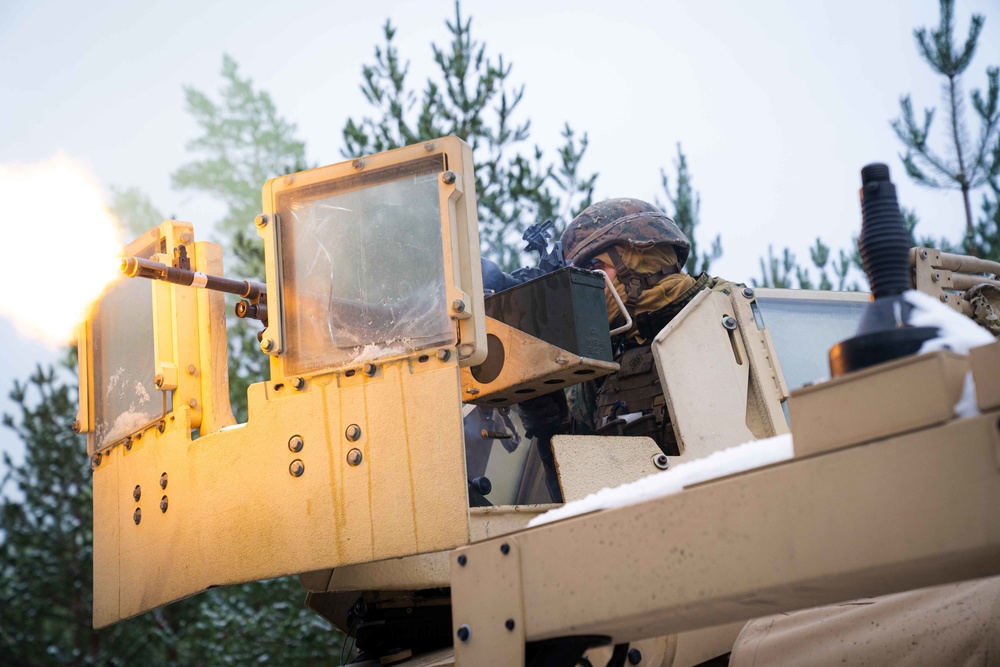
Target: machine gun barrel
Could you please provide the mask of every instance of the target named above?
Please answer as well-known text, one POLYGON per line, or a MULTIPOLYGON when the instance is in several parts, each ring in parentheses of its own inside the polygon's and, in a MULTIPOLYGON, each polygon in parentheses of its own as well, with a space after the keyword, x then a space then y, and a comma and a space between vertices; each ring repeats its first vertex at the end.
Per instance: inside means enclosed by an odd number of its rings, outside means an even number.
POLYGON ((260 320, 266 324, 266 285, 255 281, 232 279, 203 273, 173 266, 164 263, 133 256, 121 258, 120 271, 128 277, 139 277, 169 282, 175 284, 207 289, 233 294, 244 299, 236 307, 237 316, 243 318, 247 317, 260 320))

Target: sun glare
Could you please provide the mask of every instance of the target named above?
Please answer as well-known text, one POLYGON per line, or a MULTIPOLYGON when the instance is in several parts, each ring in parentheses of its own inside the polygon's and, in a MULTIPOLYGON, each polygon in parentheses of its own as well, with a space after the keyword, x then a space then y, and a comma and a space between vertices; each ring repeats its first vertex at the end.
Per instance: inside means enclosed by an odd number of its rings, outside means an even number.
POLYGON ((73 343, 76 325, 83 320, 89 307, 115 278, 122 246, 120 225, 106 207, 99 184, 86 168, 63 155, 43 162, 23 165, 0 165, 0 199, 7 209, 5 247, 0 263, 0 315, 10 319, 22 335, 55 346, 73 343))

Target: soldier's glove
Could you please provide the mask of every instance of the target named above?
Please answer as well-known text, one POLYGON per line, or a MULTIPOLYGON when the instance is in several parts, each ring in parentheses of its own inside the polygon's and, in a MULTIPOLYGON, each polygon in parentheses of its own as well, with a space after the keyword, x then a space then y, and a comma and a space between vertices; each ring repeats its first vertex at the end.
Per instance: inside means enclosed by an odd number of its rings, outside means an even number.
POLYGON ((557 391, 550 394, 526 400, 516 406, 518 414, 525 429, 525 437, 532 438, 547 439, 564 430, 564 423, 569 415, 565 395, 562 391, 557 391))

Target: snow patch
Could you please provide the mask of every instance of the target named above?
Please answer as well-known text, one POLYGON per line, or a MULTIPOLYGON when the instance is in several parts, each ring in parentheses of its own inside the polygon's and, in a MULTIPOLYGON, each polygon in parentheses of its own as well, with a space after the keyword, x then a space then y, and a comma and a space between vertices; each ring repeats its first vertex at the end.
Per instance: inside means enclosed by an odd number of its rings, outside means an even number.
POLYGON ((535 517, 527 526, 532 527, 595 511, 625 506, 679 492, 688 486, 701 482, 791 459, 794 454, 791 434, 784 434, 772 438, 750 442, 715 452, 703 458, 680 464, 673 468, 614 488, 606 488, 535 517))

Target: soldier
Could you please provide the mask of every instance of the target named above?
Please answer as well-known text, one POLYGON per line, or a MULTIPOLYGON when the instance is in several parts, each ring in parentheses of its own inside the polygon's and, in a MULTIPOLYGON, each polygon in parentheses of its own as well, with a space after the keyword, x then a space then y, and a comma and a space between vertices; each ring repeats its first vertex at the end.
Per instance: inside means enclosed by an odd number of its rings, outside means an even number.
MULTIPOLYGON (((566 262, 578 267, 603 270, 607 273, 633 321, 632 327, 613 342, 620 371, 604 380, 569 389, 569 405, 575 432, 607 435, 645 435, 653 438, 667 455, 679 454, 650 347, 653 338, 702 290, 711 289, 729 293, 737 284, 703 274, 693 277, 683 270, 691 249, 690 241, 671 219, 653 205, 634 199, 613 199, 592 204, 569 224, 560 240, 566 262)), ((625 322, 615 299, 607 293, 609 325, 614 329, 625 322)))

